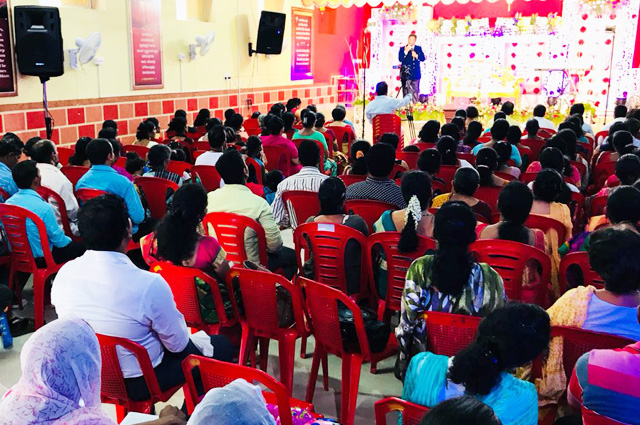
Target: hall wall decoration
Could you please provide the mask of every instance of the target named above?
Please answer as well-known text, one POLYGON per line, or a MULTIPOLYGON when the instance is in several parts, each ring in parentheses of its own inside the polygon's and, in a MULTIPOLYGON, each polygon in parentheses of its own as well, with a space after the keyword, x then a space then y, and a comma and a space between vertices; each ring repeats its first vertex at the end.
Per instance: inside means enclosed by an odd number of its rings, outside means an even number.
POLYGON ((161 16, 162 1, 158 0, 129 0, 130 48, 131 52, 132 86, 134 90, 143 89, 163 88, 162 57, 161 16))
POLYGON ((15 74, 15 68, 13 42, 12 22, 10 18, 11 7, 8 0, 0 0, 0 96, 17 96, 17 88, 15 74))

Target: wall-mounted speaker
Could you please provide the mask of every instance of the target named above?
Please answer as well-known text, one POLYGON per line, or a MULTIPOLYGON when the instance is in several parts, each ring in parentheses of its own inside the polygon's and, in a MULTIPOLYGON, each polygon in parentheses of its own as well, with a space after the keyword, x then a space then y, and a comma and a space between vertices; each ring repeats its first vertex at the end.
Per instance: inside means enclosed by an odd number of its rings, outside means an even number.
POLYGON ((14 13, 17 64, 20 72, 25 75, 39 76, 45 78, 59 76, 64 73, 63 60, 63 42, 61 32, 61 24, 59 10, 55 7, 23 6, 15 6, 14 13))

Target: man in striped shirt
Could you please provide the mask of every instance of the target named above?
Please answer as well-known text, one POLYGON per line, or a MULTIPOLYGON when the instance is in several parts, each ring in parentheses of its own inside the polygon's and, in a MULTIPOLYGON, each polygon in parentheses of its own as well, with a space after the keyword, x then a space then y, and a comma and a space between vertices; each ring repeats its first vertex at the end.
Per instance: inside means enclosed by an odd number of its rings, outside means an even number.
POLYGON ((298 157, 300 162, 303 167, 299 172, 283 180, 278 186, 272 207, 273 215, 277 223, 282 227, 289 227, 290 223, 288 211, 286 206, 282 198, 282 194, 287 191, 307 191, 317 193, 321 183, 329 177, 323 174, 319 171, 320 153, 318 145, 314 141, 308 140, 303 140, 298 147, 298 157))

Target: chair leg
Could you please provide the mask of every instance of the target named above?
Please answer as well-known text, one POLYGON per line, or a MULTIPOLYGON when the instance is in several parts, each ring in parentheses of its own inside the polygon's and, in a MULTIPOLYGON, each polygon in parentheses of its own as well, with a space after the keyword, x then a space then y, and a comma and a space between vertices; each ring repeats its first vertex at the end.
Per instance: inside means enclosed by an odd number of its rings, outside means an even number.
POLYGON ((127 408, 124 406, 116 404, 116 409, 117 423, 121 423, 129 412, 127 408))
POLYGON ((307 336, 302 336, 301 343, 300 358, 305 359, 306 359, 307 355, 306 353, 307 347, 307 336))
POLYGON ((341 414, 340 421, 345 425, 353 425, 355 420, 360 375, 362 362, 362 356, 359 354, 346 354, 342 360, 342 383, 341 406, 341 414))
POLYGON ((241 339, 239 355, 238 362, 239 365, 246 365, 246 359, 247 353, 250 348, 250 344, 253 340, 248 324, 242 324, 241 327, 242 331, 241 332, 241 339))
POLYGON ((269 347, 270 340, 271 339, 262 337, 262 338, 258 339, 260 340, 260 369, 266 372, 268 363, 269 347))
POLYGON ((324 351, 318 343, 317 343, 314 351, 311 370, 309 374, 309 378, 306 395, 305 402, 311 403, 313 399, 315 388, 316 383, 321 360, 325 354, 324 351))
POLYGON ((293 382, 294 376, 295 339, 295 335, 287 335, 279 341, 279 353, 280 375, 280 380, 287 389, 289 397, 292 397, 293 382))
POLYGON ((46 279, 43 274, 37 272, 33 274, 34 302, 34 308, 35 330, 37 330, 44 325, 44 299, 45 285, 46 279))
POLYGON ((325 354, 322 359, 323 379, 323 387, 324 391, 328 391, 329 389, 329 383, 328 385, 329 377, 328 358, 326 354, 325 354))

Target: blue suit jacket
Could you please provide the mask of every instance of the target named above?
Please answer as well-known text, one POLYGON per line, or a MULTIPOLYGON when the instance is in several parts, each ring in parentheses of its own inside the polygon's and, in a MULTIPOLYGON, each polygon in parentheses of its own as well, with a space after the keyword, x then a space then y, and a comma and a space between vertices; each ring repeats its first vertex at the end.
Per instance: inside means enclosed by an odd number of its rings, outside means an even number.
POLYGON ((421 78, 420 62, 424 61, 425 57, 423 51, 421 47, 415 44, 414 50, 418 56, 418 59, 414 59, 410 50, 405 56, 404 49, 405 45, 401 47, 399 51, 398 58, 402 65, 401 72, 406 68, 408 70, 408 74, 401 74, 401 78, 406 78, 410 80, 416 80, 421 78))

